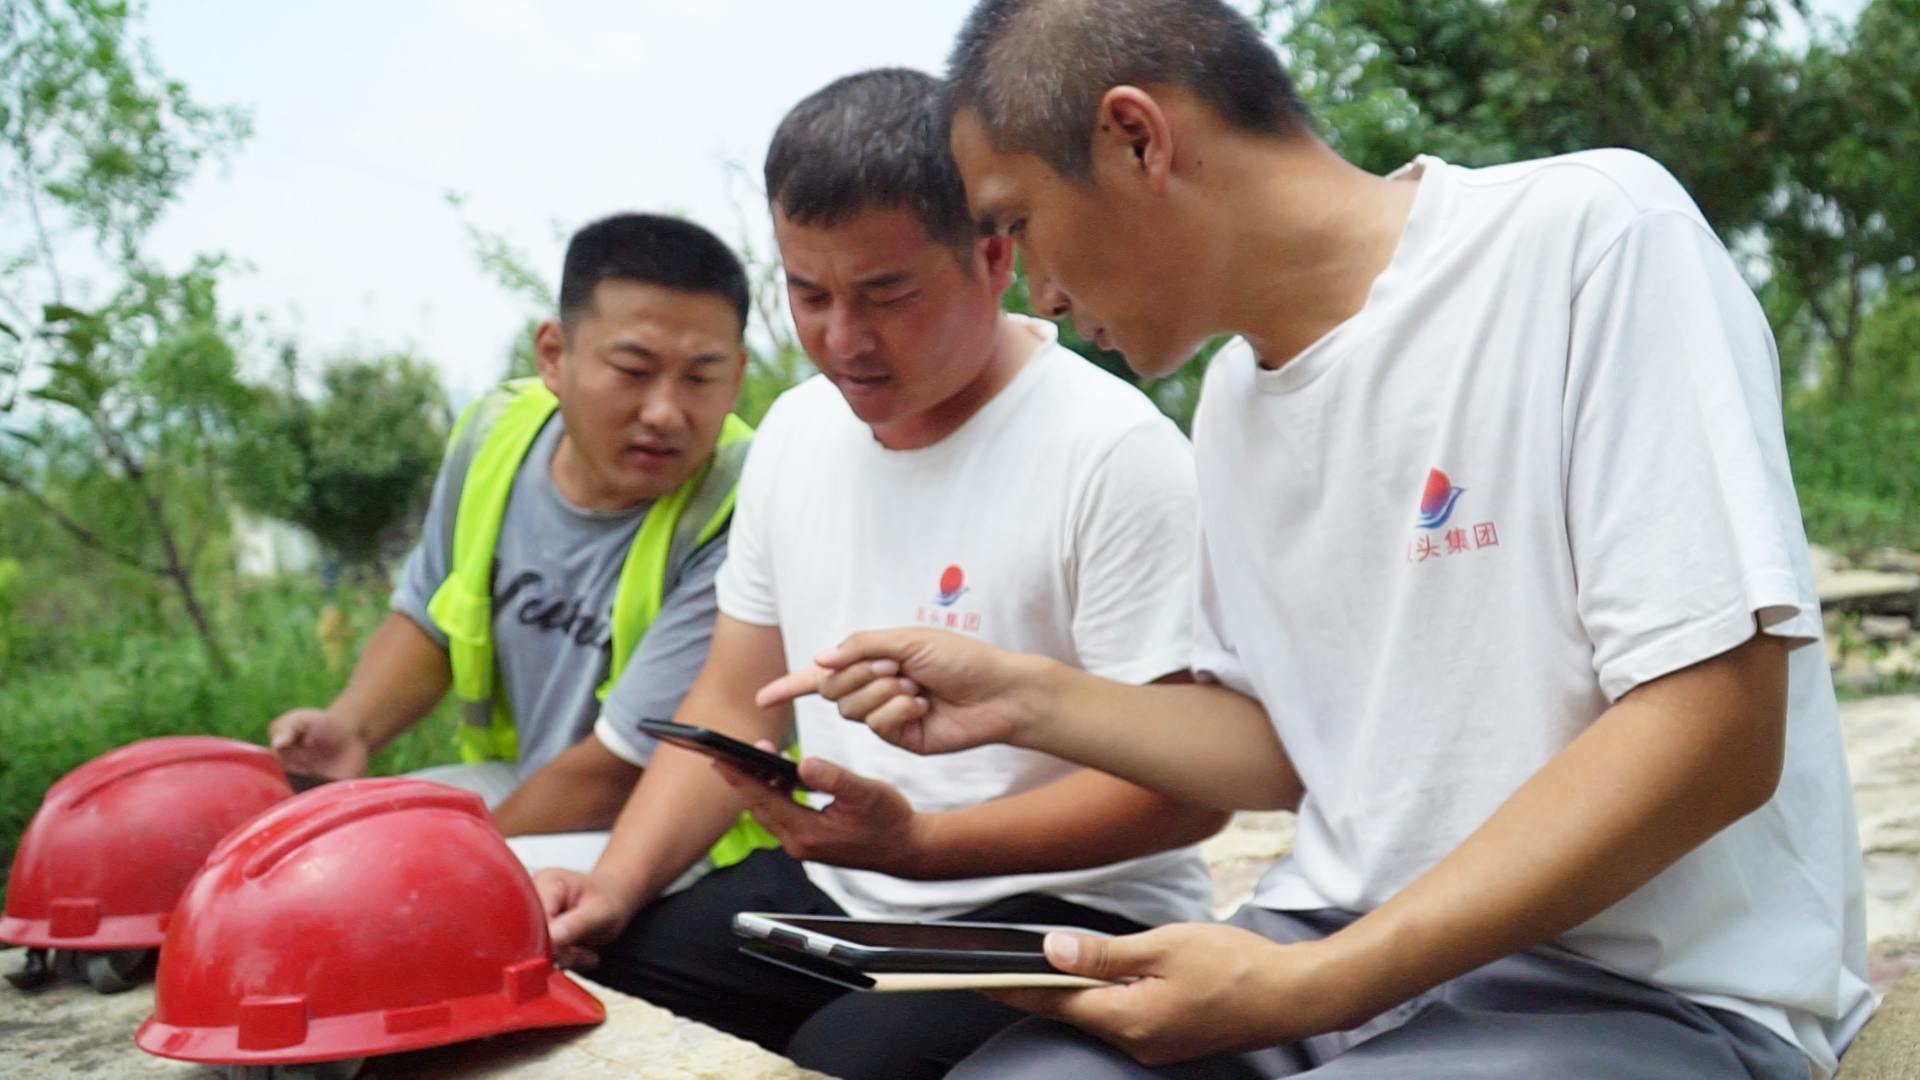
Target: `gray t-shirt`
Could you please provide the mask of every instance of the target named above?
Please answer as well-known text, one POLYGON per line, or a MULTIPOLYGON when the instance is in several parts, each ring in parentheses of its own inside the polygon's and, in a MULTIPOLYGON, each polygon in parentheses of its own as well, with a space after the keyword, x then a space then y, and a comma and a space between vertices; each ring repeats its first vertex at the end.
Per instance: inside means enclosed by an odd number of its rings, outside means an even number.
MULTIPOLYGON (((492 578, 494 641, 501 679, 515 717, 519 746, 518 776, 522 781, 591 732, 602 705, 594 695, 610 668, 612 599, 626 555, 650 503, 611 515, 584 510, 567 503, 551 479, 551 462, 564 428, 557 412, 535 439, 516 474, 496 547, 492 578)), ((716 612, 713 581, 728 548, 725 530, 691 556, 677 581, 669 583, 661 612, 643 636, 604 704, 604 718, 626 741, 624 757, 649 754, 654 743, 632 725, 639 718, 671 718, 705 660, 716 612)), ((447 505, 448 475, 437 478, 421 541, 408 559, 391 604, 445 647, 447 638, 428 613, 428 603, 448 574, 455 508, 447 505)))

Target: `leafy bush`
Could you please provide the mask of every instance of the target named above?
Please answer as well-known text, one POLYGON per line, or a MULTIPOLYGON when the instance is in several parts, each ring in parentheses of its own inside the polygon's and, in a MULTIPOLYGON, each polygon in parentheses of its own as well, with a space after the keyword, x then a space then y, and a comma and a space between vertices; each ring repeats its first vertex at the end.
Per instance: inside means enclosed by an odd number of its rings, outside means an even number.
MULTIPOLYGON (((315 626, 322 604, 315 586, 282 582, 247 589, 230 599, 222 622, 234 647, 235 674, 229 679, 215 678, 197 642, 160 621, 149 625, 134 617, 104 628, 114 645, 104 649, 97 640, 72 655, 43 657, 32 671, 16 669, 0 682, 0 821, 0 873, 10 864, 14 845, 50 784, 80 764, 112 749, 144 738, 187 733, 217 734, 263 744, 272 718, 297 705, 324 705, 343 687, 350 665, 329 670, 315 626)), ((452 761, 456 713, 448 704, 380 753, 371 765, 375 775, 388 775, 452 761)), ((355 629, 354 655, 385 613, 383 600, 367 590, 342 590, 337 597, 355 629)))

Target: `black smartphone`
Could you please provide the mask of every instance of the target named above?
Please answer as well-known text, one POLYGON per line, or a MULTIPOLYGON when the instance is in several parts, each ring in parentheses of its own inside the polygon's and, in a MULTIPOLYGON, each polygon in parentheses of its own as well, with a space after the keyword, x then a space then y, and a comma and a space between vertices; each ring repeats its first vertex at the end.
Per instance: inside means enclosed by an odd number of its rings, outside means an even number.
POLYGON ((861 973, 1014 973, 1059 974, 1045 957, 1042 945, 1047 932, 1061 929, 1088 936, 1105 936, 1081 927, 1022 924, 878 920, 740 912, 732 922, 737 935, 784 948, 811 958, 836 962, 861 973))
POLYGON ((704 728, 660 720, 642 719, 637 724, 639 730, 661 741, 721 760, 768 785, 784 791, 807 790, 800 780, 797 764, 787 758, 766 752, 740 741, 704 728))

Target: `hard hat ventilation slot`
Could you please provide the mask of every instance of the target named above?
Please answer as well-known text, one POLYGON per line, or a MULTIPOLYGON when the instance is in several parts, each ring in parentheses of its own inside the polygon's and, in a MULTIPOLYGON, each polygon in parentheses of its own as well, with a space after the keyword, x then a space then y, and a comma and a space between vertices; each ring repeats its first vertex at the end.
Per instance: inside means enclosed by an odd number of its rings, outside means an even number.
POLYGON ((102 905, 97 899, 66 898, 53 900, 49 907, 48 934, 52 937, 86 937, 94 934, 98 931, 102 915, 102 905))
POLYGON ((237 1045, 240 1050, 270 1050, 296 1045, 306 1040, 308 1020, 307 998, 303 995, 248 997, 240 1001, 237 1045))
POLYGON ((243 869, 243 877, 252 879, 263 875, 296 850, 320 836, 356 821, 399 811, 430 809, 450 810, 487 820, 484 804, 478 796, 469 792, 432 785, 436 790, 410 790, 396 795, 383 785, 366 791, 362 800, 342 800, 324 812, 313 814, 300 821, 299 825, 255 853, 243 869))
POLYGON ((537 958, 509 965, 504 970, 504 994, 512 1003, 521 1004, 547 995, 549 978, 553 969, 550 961, 544 958, 537 958))

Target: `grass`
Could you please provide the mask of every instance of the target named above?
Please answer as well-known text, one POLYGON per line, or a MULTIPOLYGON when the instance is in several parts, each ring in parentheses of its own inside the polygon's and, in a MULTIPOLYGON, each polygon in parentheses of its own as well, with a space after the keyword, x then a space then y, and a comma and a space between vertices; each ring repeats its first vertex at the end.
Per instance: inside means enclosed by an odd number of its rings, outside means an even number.
MULTIPOLYGON (((197 639, 162 620, 122 619, 117 631, 62 650, 63 657, 36 656, 37 664, 0 664, 0 867, 10 866, 14 846, 48 787, 67 772, 97 755, 141 739, 170 734, 214 734, 265 744, 268 723, 290 707, 327 704, 344 683, 354 655, 385 613, 384 600, 365 590, 342 590, 338 598, 355 634, 339 668, 330 668, 314 627, 323 604, 316 588, 291 581, 240 588, 222 606, 222 635, 234 654, 236 676, 224 682, 211 674, 197 639)), ((371 772, 388 775, 455 760, 452 737, 457 721, 451 705, 446 704, 375 757, 371 772)), ((59 637, 57 630, 45 629, 39 638, 59 637)), ((18 634, 23 628, 17 620, 9 629, 18 634)))
POLYGON ((1793 402, 1786 411, 1786 432, 1803 515, 1810 538, 1845 553, 1858 553, 1884 545, 1920 551, 1920 401, 1901 395, 1861 396, 1859 400, 1835 405, 1812 397, 1793 402))

